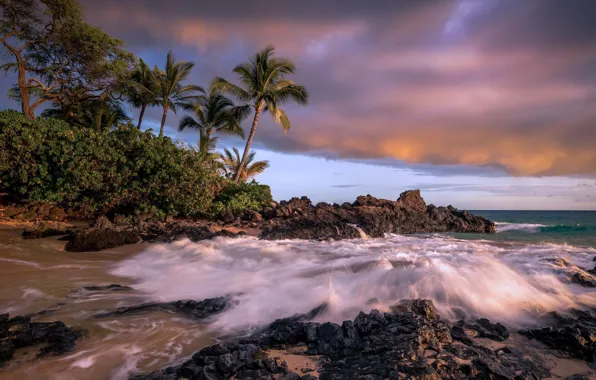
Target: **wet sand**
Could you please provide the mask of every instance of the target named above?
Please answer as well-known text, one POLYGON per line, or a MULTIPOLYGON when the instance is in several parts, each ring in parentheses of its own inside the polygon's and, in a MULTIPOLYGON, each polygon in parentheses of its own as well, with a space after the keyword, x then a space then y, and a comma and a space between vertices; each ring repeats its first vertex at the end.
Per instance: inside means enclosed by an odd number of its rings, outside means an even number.
POLYGON ((23 240, 20 236, 24 225, 12 226, 2 225, 0 229, 0 313, 9 313, 11 317, 18 315, 31 315, 35 322, 63 321, 67 325, 84 331, 83 337, 79 339, 75 351, 59 357, 50 357, 39 360, 34 359, 36 350, 19 350, 12 361, 0 370, 0 379, 125 379, 131 370, 151 371, 187 357, 199 349, 212 343, 212 335, 200 324, 181 316, 164 312, 151 312, 135 315, 101 319, 92 318, 95 314, 113 308, 141 303, 147 300, 146 294, 136 291, 86 291, 83 286, 112 284, 131 285, 130 280, 108 274, 112 265, 145 249, 148 244, 130 245, 100 252, 86 253, 72 253, 64 251, 65 243, 52 237, 34 240, 23 240))

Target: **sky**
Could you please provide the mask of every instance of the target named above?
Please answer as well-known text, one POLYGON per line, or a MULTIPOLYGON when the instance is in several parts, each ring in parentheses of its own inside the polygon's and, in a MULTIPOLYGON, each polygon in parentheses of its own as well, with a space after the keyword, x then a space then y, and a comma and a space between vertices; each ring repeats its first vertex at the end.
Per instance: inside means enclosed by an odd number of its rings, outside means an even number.
MULTIPOLYGON (((270 160, 270 168, 256 179, 271 186, 275 199, 306 195, 317 201, 337 202, 350 201, 362 193, 395 200, 403 190, 419 188, 427 202, 470 209, 596 209, 596 0, 427 0, 423 1, 333 0, 272 1, 140 0, 81 0, 87 20, 124 41, 128 49, 152 64, 163 66, 168 49, 179 59, 197 63, 189 82, 206 86, 216 74, 234 82, 233 68, 270 43, 277 47, 276 54, 294 60, 298 72, 290 79, 309 88, 310 102, 307 108, 288 104, 285 108, 293 124, 287 136, 268 115, 262 116, 254 144, 258 159, 270 160)), ((191 132, 176 132, 180 116, 169 113, 166 134, 191 143, 199 137, 191 132)), ((162 114, 156 107, 145 116, 145 126, 157 129, 162 114)), ((218 147, 243 147, 243 140, 222 136, 218 147)), ((2 78, 2 90, 15 81, 9 76, 2 78)), ((15 107, 4 100, 3 107, 15 107)), ((138 111, 130 110, 135 119, 138 111)))

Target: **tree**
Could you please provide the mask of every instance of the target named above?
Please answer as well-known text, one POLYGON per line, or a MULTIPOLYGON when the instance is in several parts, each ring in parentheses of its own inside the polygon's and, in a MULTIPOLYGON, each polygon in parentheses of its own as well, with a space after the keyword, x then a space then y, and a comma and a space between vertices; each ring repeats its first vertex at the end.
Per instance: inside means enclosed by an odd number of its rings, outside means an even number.
POLYGON ((198 92, 205 92, 200 86, 192 85, 183 85, 182 83, 191 73, 194 63, 183 61, 176 62, 171 51, 169 51, 167 56, 166 65, 164 70, 155 69, 156 85, 159 102, 163 108, 163 113, 159 136, 163 137, 167 114, 170 109, 175 113, 179 107, 183 107, 187 108, 192 101, 196 98, 198 92))
POLYGON ((145 111, 148 106, 154 106, 159 104, 158 90, 156 86, 157 82, 154 71, 141 59, 135 67, 128 82, 128 87, 127 96, 131 104, 135 107, 140 108, 140 112, 137 127, 140 131, 145 111))
POLYGON ((230 99, 223 95, 214 91, 210 91, 208 95, 198 96, 189 108, 193 112, 194 116, 184 116, 180 122, 179 127, 180 131, 190 128, 198 130, 200 135, 199 146, 200 153, 206 154, 215 149, 217 138, 213 133, 220 133, 240 136, 244 139, 244 132, 240 125, 243 120, 250 114, 250 108, 247 106, 236 107, 230 99))
POLYGON ((130 121, 130 120, 120 103, 114 100, 103 101, 99 99, 93 99, 88 101, 79 103, 65 111, 65 108, 56 105, 43 111, 42 117, 59 119, 66 121, 72 125, 84 128, 94 128, 99 132, 106 129, 110 129, 119 125, 130 121))
MULTIPOLYGON (((238 76, 243 87, 233 84, 220 77, 215 78, 211 86, 215 89, 227 93, 242 101, 250 101, 254 111, 254 117, 251 130, 248 137, 241 162, 239 167, 244 167, 247 162, 251 144, 254 138, 261 112, 268 111, 273 117, 276 123, 282 126, 286 134, 290 127, 290 122, 285 111, 278 106, 291 100, 298 104, 306 105, 308 100, 308 93, 305 87, 296 84, 284 77, 295 72, 295 65, 287 59, 273 57, 275 47, 269 46, 257 53, 247 62, 239 65, 233 70, 238 76)), ((234 180, 238 183, 242 171, 237 171, 234 180)))
POLYGON ((244 166, 241 166, 242 161, 238 149, 234 147, 233 150, 233 154, 228 149, 224 149, 224 153, 220 155, 220 159, 223 165, 226 178, 239 178, 240 181, 245 182, 259 174, 269 167, 269 162, 266 160, 253 162, 256 152, 252 151, 247 155, 244 166), (242 168, 241 171, 237 169, 242 168))
POLYGON ((20 101, 23 114, 30 119, 35 119, 35 109, 44 103, 50 101, 60 104, 72 103, 77 99, 83 101, 95 98, 103 99, 104 103, 119 86, 119 82, 126 76, 133 61, 134 55, 122 49, 122 42, 109 36, 99 28, 91 26, 84 21, 81 11, 75 0, 0 0, 0 7, 2 14, 0 21, 0 41, 14 60, 1 65, 4 70, 17 72, 17 96, 20 101))

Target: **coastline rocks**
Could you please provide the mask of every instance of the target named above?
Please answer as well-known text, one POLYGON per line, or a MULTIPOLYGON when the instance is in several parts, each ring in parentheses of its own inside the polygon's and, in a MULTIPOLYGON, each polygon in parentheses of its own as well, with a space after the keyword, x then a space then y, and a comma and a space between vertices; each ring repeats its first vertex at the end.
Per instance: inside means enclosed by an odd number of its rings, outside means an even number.
POLYGON ((245 235, 244 231, 234 231, 217 227, 213 228, 213 224, 206 222, 173 221, 166 223, 148 219, 141 214, 131 223, 126 223, 118 217, 118 224, 114 224, 104 216, 98 217, 92 227, 76 233, 65 247, 66 251, 79 252, 97 251, 129 244, 133 244, 143 241, 166 243, 185 238, 195 242, 221 236, 231 238, 245 235))
POLYGON ((79 334, 61 322, 42 323, 32 322, 30 318, 18 316, 10 319, 7 313, 0 316, 0 365, 10 360, 18 348, 35 346, 40 345, 41 347, 37 354, 38 357, 49 355, 58 355, 69 351, 73 349, 79 334))
POLYGON ((333 205, 322 203, 313 206, 309 199, 305 197, 280 202, 273 212, 269 210, 265 212, 267 221, 262 224, 261 238, 269 240, 290 239, 307 239, 316 240, 357 238, 361 236, 359 231, 354 226, 359 228, 370 237, 381 237, 386 233, 398 233, 402 234, 444 232, 464 232, 487 233, 497 232, 494 223, 484 218, 472 215, 466 211, 460 211, 452 207, 436 207, 432 205, 427 206, 417 189, 402 193, 397 201, 378 199, 369 195, 358 197, 353 204, 333 205), (274 212, 275 218, 267 218, 274 212))
POLYGON ((521 330, 520 334, 524 335, 529 338, 537 340, 552 348, 566 353, 573 357, 588 361, 592 366, 596 366, 596 314, 594 311, 576 310, 570 310, 568 315, 555 312, 549 313, 542 317, 542 322, 547 324, 547 327, 521 330))
POLYGON ((95 318, 103 318, 123 315, 134 314, 151 311, 162 310, 160 311, 179 312, 188 315, 198 320, 202 320, 221 312, 236 303, 230 297, 215 297, 217 298, 206 299, 201 301, 185 300, 163 303, 148 303, 127 307, 123 307, 103 313, 95 315, 95 318))
POLYGON ((124 286, 117 284, 109 284, 111 285, 99 286, 87 286, 83 287, 84 290, 91 291, 125 291, 132 290, 133 288, 129 286, 124 286))
POLYGON ((20 204, 10 204, 1 209, 0 210, 0 219, 4 218, 19 221, 38 221, 42 220, 53 221, 64 221, 68 216, 67 212, 62 208, 53 204, 37 202, 30 202, 32 203, 20 204))
POLYGON ((111 229, 113 228, 104 229, 90 228, 76 234, 72 240, 68 242, 65 248, 66 251, 75 252, 89 252, 112 248, 128 244, 133 244, 137 243, 141 240, 140 235, 132 231, 111 229))
POLYGON ((596 287, 596 280, 595 273, 594 269, 590 270, 585 270, 568 262, 562 258, 553 258, 551 259, 546 259, 554 266, 560 269, 564 274, 568 282, 573 283, 580 285, 584 287, 589 287, 593 288, 596 287))
POLYGON ((452 338, 468 345, 473 344, 473 338, 487 338, 496 341, 504 341, 509 338, 510 334, 506 327, 499 323, 492 324, 489 320, 485 318, 470 321, 460 320, 453 326, 451 334, 452 338))
MULTIPOLYGON (((317 379, 312 374, 301 376, 286 369, 287 365, 282 359, 274 357, 280 352, 284 353, 301 352, 306 358, 318 361, 317 375, 320 380, 366 379, 371 380, 412 378, 417 379, 463 379, 478 378, 501 379, 532 379, 549 377, 550 373, 541 355, 536 355, 508 347, 493 350, 478 343, 471 338, 472 346, 452 341, 452 330, 448 324, 440 319, 431 301, 425 300, 409 300, 393 307, 391 314, 373 310, 369 313, 362 312, 352 321, 345 321, 341 324, 310 322, 308 314, 278 320, 249 338, 223 344, 217 344, 201 350, 188 361, 178 366, 135 377, 136 380, 191 379, 317 379)), ((500 328, 488 321, 474 322, 488 331, 500 328)))
POLYGON ((31 227, 28 227, 23 231, 22 236, 25 239, 36 239, 48 237, 53 236, 68 235, 74 233, 73 226, 65 223, 59 222, 47 221, 43 221, 34 223, 31 227))

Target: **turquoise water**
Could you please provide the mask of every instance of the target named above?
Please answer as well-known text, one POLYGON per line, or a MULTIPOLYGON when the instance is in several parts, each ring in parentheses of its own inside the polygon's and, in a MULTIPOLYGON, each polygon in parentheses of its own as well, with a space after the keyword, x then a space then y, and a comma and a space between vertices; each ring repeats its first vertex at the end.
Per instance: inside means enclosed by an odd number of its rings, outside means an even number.
POLYGON ((547 243, 564 244, 582 247, 596 247, 596 211, 499 211, 478 210, 470 212, 492 220, 497 224, 497 233, 490 235, 481 235, 457 234, 459 238, 472 239, 482 239, 503 242, 507 241, 531 243, 547 243))

